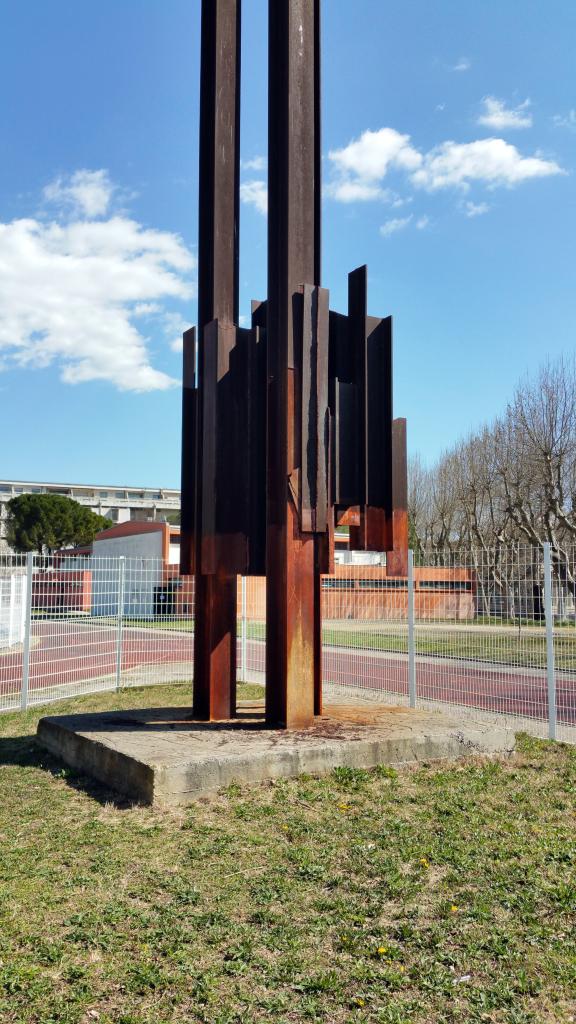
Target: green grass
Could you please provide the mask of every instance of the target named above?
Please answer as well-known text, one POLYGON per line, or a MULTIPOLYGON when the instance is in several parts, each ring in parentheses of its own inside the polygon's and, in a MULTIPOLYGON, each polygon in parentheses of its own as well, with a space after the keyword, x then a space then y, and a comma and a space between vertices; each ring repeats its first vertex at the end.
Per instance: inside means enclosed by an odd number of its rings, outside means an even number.
MULTIPOLYGON (((425 655, 491 662, 506 665, 521 665, 526 667, 546 669, 546 635, 520 635, 511 632, 499 633, 492 631, 486 634, 458 629, 451 630, 448 626, 439 630, 426 631, 425 627, 418 626, 416 630, 416 648, 418 654, 425 655)), ((387 633, 376 628, 348 630, 323 628, 323 642, 328 645, 403 653, 407 653, 407 638, 406 631, 402 634, 387 633)), ((555 637, 554 644, 556 668, 560 670, 576 670, 576 635, 560 635, 555 637)))
MULTIPOLYGON (((465 628, 466 624, 445 623, 438 628, 417 625, 416 632, 417 653, 423 655, 489 662, 505 665, 518 665, 530 668, 546 669, 546 639, 543 627, 529 631, 498 630, 491 627, 484 632, 465 628)), ((388 629, 379 623, 371 623, 362 628, 361 622, 355 621, 352 627, 324 625, 322 632, 323 644, 330 646, 396 653, 407 653, 407 628, 388 629)), ((554 644, 557 669, 567 671, 576 670, 576 630, 556 633, 554 644)), ((132 621, 131 625, 172 631, 193 631, 193 622, 189 619, 177 620, 132 621)), ((253 640, 266 640, 266 624, 261 622, 248 622, 247 637, 253 640)))
MULTIPOLYGON (((110 793, 78 777, 35 747, 33 733, 42 710, 0 718, 0 1020, 5 1024, 262 1024, 312 1021, 387 1024, 547 1024, 571 1021, 576 1014, 576 940, 572 925, 576 899, 576 854, 573 825, 576 749, 522 738, 516 758, 426 765, 400 771, 339 769, 323 779, 304 777, 250 787, 237 786, 180 812, 167 813, 115 802, 110 793)), ((47 711, 188 703, 188 687, 176 685, 88 697, 47 711)))
MULTIPOLYGON (((416 631, 417 654, 491 662, 507 665, 521 665, 526 667, 546 669, 546 638, 543 630, 537 634, 520 634, 511 631, 501 632, 492 629, 483 632, 445 626, 440 629, 431 629, 418 625, 416 631)), ((354 628, 324 626, 322 631, 323 643, 328 646, 342 647, 394 653, 407 653, 407 631, 388 631, 378 624, 369 624, 364 630, 359 623, 355 623, 354 628)), ((576 633, 558 634, 554 640, 556 668, 560 670, 576 670, 576 633)), ((247 635, 251 639, 265 639, 266 631, 264 623, 248 623, 247 635)))
MULTIPOLYGON (((492 625, 484 631, 466 627, 466 623, 456 624, 451 621, 430 627, 418 624, 416 628, 417 653, 434 657, 444 657, 542 669, 546 669, 546 640, 544 628, 540 625, 531 627, 526 624, 516 631, 509 628, 500 631, 492 625)), ((400 625, 390 628, 379 623, 371 623, 362 628, 361 621, 355 621, 350 627, 325 625, 322 632, 324 645, 396 653, 407 653, 407 630, 400 625)), ((576 630, 571 627, 565 631, 557 631, 554 639, 556 668, 560 671, 576 671, 576 630)), ((124 620, 125 627, 180 632, 193 632, 193 619, 160 618, 152 620, 124 620)), ((266 625, 262 622, 247 622, 247 638, 254 640, 266 640, 266 625)), ((100 618, 83 621, 105 625, 115 625, 115 620, 100 618)), ((474 620, 470 627, 488 623, 474 620)))

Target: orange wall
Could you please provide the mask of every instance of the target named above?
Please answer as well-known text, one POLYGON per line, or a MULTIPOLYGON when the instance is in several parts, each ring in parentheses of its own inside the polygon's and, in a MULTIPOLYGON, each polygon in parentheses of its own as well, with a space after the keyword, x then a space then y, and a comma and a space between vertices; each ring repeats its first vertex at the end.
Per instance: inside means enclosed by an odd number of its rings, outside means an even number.
MULTIPOLYGON (((325 582, 322 594, 322 614, 324 619, 354 619, 359 620, 406 619, 408 598, 406 585, 382 590, 358 586, 358 581, 387 579, 383 567, 360 565, 337 565, 334 575, 323 577, 325 582), (331 580, 346 580, 350 582, 350 589, 330 589, 325 585, 331 580)), ((475 618, 475 581, 473 572, 467 569, 431 567, 415 568, 415 618, 469 620, 475 618), (446 589, 426 589, 421 586, 423 581, 446 582, 446 589), (468 590, 454 590, 456 583, 468 583, 472 587, 468 590)), ((249 577, 246 582, 247 619, 265 622, 266 614, 266 582, 264 577, 249 577)), ((194 577, 182 577, 182 586, 176 593, 176 614, 192 614, 194 598, 194 577)), ((237 604, 238 616, 241 616, 241 587, 239 579, 237 604)), ((168 570, 167 577, 178 575, 175 566, 173 572, 168 570)))
POLYGON ((55 571, 44 573, 35 573, 32 582, 32 608, 39 609, 90 612, 91 604, 92 575, 90 571, 55 571))

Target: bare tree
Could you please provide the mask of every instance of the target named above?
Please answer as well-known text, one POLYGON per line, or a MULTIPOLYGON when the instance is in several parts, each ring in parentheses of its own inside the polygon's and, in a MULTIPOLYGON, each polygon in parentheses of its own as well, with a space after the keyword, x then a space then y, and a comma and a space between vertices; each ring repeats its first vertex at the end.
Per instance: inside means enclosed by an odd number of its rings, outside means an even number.
MULTIPOLYGON (((519 543, 540 547, 547 540, 551 545, 558 584, 576 594, 576 576, 569 549, 576 544, 576 361, 561 359, 544 365, 534 379, 521 380, 502 417, 479 429, 444 453, 432 469, 424 471, 418 459, 412 459, 410 505, 417 535, 430 557, 437 561, 443 548, 453 552, 459 548, 481 553, 483 565, 489 564, 493 584, 509 605, 513 600, 513 585, 497 552, 519 543)), ((540 569, 534 567, 535 586, 540 569)))

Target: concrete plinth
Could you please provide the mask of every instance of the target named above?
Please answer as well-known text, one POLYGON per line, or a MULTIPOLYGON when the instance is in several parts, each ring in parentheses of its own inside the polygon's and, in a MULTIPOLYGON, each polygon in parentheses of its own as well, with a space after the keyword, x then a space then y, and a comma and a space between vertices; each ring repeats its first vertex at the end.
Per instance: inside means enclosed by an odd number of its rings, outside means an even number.
POLYGON ((395 765, 425 760, 456 758, 468 755, 512 752, 515 737, 511 729, 435 712, 390 707, 361 709, 343 705, 330 707, 311 729, 299 732, 270 729, 264 724, 261 704, 243 704, 235 720, 219 723, 193 722, 189 708, 165 708, 47 717, 40 720, 37 735, 39 743, 72 767, 103 782, 112 789, 138 801, 164 806, 185 804, 234 782, 251 782, 306 773, 323 774, 338 766, 369 767, 379 764, 395 765))

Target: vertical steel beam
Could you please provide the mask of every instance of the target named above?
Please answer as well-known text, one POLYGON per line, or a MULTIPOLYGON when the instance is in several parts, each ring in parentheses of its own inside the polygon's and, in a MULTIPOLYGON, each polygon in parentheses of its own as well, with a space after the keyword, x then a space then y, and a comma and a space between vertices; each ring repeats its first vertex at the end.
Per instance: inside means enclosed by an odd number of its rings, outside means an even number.
POLYGON ((181 529, 180 572, 184 575, 192 575, 195 571, 197 471, 197 399, 198 395, 196 367, 196 329, 193 327, 183 333, 183 378, 182 401, 182 447, 181 480, 181 529))
POLYGON ((201 331, 213 318, 237 324, 238 312, 239 230, 240 78, 240 26, 241 0, 202 0, 201 48, 199 203, 198 323, 201 331))
POLYGON ((301 389, 300 372, 294 327, 295 298, 304 284, 320 285, 320 0, 269 0, 269 101, 267 393, 267 597, 266 712, 268 723, 289 728, 310 725, 319 702, 320 659, 317 567, 317 541, 313 534, 301 532, 298 509, 301 410, 298 405, 301 389))
MULTIPOLYGON (((236 324, 238 315, 239 185, 240 76, 240 0, 202 0, 200 121, 198 318, 199 332, 199 367, 203 366, 204 335, 208 324, 217 319, 220 323, 236 324)), ((195 513, 196 537, 195 563, 194 716, 204 719, 228 718, 235 713, 236 653, 236 577, 219 572, 208 575, 202 572, 201 555, 204 534, 202 488, 197 486, 195 513)), ((200 464, 204 445, 203 429, 204 411, 199 400, 196 415, 197 444, 200 464)))
POLYGON ((408 538, 408 492, 407 469, 407 426, 405 418, 398 418, 392 421, 392 511, 388 526, 389 549, 387 553, 387 567, 386 572, 388 576, 407 576, 408 538))

